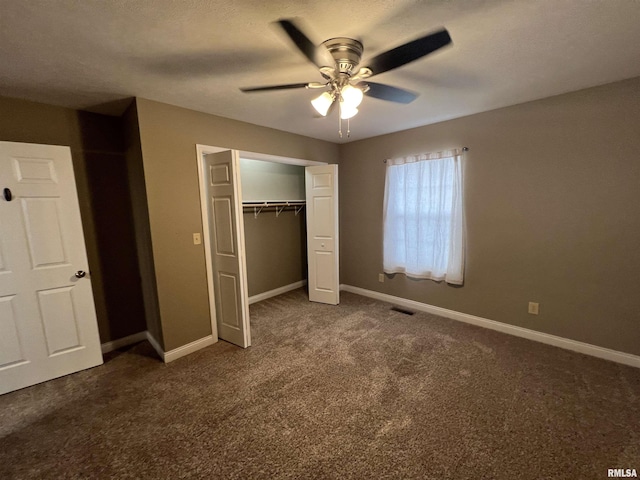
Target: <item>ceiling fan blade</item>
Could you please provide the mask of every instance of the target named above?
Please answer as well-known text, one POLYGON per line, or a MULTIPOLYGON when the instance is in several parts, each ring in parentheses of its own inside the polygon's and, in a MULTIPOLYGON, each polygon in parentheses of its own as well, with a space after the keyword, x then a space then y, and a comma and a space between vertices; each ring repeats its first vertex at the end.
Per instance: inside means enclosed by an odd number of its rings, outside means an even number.
POLYGON ((292 20, 283 19, 276 22, 285 32, 306 58, 318 67, 334 67, 335 61, 330 53, 324 45, 316 46, 292 20))
POLYGON ((380 54, 376 56, 369 61, 367 66, 372 72, 372 76, 400 67, 429 54, 451 43, 451 38, 446 28, 439 31, 425 36, 380 54))
POLYGON ((295 84, 291 84, 268 86, 252 87, 248 87, 240 88, 241 91, 246 93, 262 91, 267 91, 280 90, 302 88, 306 88, 310 83, 299 83, 295 84))
POLYGON ((365 92, 365 95, 380 99, 404 104, 408 104, 417 98, 419 94, 388 85, 371 82, 365 82, 369 86, 369 90, 365 92))

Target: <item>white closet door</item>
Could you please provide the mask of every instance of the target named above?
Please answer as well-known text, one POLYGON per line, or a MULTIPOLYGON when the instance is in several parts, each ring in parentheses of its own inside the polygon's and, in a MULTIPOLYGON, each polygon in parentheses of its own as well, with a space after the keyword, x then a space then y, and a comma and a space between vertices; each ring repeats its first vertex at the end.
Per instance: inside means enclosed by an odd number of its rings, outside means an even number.
POLYGON ((339 247, 338 224, 338 165, 323 165, 321 166, 306 167, 305 171, 308 260, 308 281, 309 297, 311 301, 335 305, 339 304, 339 247))
POLYGON ((88 265, 70 151, 69 147, 0 142, 0 257, 0 393, 4 393, 102 364, 102 358, 93 297, 88 270, 88 265))
POLYGON ((209 235, 210 240, 215 302, 216 323, 219 338, 242 347, 247 347, 251 345, 246 267, 244 247, 244 231, 241 201, 239 191, 239 161, 238 152, 230 150, 205 155, 205 176, 208 203, 209 235))

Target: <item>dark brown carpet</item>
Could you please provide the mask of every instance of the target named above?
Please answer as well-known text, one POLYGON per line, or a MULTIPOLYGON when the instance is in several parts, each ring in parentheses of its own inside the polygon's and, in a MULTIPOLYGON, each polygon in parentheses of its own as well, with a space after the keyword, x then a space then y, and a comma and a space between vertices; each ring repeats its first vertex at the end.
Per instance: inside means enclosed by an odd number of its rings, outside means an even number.
POLYGON ((253 347, 246 351, 222 342, 165 366, 159 362, 146 342, 108 356, 104 366, 0 396, 0 478, 266 478, 605 479, 609 468, 640 468, 640 370, 634 369, 422 313, 411 316, 389 311, 390 305, 346 293, 339 308, 309 303, 302 289, 252 306, 253 347))

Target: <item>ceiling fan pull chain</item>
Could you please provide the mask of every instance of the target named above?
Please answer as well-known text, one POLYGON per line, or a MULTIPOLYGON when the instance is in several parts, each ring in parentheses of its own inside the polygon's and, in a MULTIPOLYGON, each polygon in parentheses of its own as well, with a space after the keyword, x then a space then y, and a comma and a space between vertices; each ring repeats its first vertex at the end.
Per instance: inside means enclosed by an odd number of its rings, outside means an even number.
POLYGON ((342 130, 342 119, 340 115, 339 117, 339 129, 338 134, 339 132, 339 137, 341 138, 343 137, 342 130))
POLYGON ((347 119, 347 138, 350 138, 350 119, 347 119))

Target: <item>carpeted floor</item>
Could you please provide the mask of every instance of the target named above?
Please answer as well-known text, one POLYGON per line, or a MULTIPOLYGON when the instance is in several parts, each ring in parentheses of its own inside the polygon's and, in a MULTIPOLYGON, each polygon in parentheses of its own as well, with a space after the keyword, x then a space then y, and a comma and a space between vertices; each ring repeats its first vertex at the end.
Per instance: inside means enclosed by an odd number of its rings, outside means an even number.
POLYGON ((309 303, 302 289, 251 306, 253 347, 244 350, 222 342, 164 366, 146 342, 107 356, 105 365, 0 397, 0 478, 154 478, 264 478, 605 479, 609 468, 640 468, 640 370, 421 313, 409 317, 389 310, 390 305, 344 292, 340 307, 309 303))

